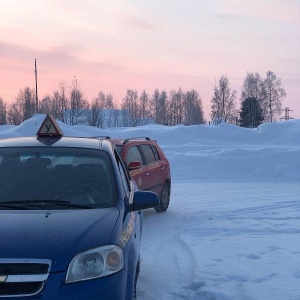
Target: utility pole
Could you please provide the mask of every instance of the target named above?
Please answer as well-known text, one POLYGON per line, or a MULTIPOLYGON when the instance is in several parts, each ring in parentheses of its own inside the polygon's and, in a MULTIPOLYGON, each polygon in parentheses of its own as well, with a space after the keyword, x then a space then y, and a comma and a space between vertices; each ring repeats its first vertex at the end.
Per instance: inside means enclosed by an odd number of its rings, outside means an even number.
POLYGON ((71 115, 70 121, 70 125, 74 125, 75 121, 75 110, 77 98, 77 79, 75 75, 74 74, 74 78, 72 86, 73 86, 73 89, 71 97, 71 108, 70 117, 71 115))
POLYGON ((290 110, 289 107, 285 107, 285 116, 283 118, 284 120, 288 120, 293 119, 293 118, 289 116, 289 112, 292 112, 294 110, 290 110))
POLYGON ((37 82, 37 69, 36 58, 35 61, 35 79, 36 93, 36 113, 38 113, 38 97, 37 82))
POLYGON ((74 74, 75 86, 75 98, 74 96, 75 100, 75 104, 76 103, 77 97, 77 93, 76 95, 77 91, 77 80, 75 75, 74 74))

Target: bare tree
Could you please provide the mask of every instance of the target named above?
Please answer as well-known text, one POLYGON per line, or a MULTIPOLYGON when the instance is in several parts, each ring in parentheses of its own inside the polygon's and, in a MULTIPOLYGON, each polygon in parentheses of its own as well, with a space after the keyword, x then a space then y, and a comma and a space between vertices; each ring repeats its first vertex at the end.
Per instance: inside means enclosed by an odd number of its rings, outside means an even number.
POLYGON ((151 99, 150 104, 150 108, 151 114, 157 124, 162 124, 166 125, 168 122, 167 114, 168 98, 166 91, 159 92, 159 91, 160 90, 156 89, 151 99))
POLYGON ((122 106, 121 104, 123 120, 123 125, 126 127, 131 126, 135 127, 135 126, 139 125, 138 106, 138 94, 136 90, 134 90, 128 89, 126 95, 123 99, 122 106))
POLYGON ((103 91, 100 91, 98 95, 92 102, 88 115, 88 125, 93 126, 95 126, 101 128, 110 127, 114 125, 114 108, 113 97, 111 94, 105 95, 103 91))
POLYGON ((171 125, 182 124, 183 120, 183 112, 184 114, 183 107, 183 93, 180 87, 177 92, 175 89, 170 91, 168 110, 168 124, 171 125))
POLYGON ((196 90, 192 90, 184 93, 183 107, 184 113, 184 123, 185 125, 204 124, 205 122, 203 110, 202 105, 202 101, 197 91, 196 90))
POLYGON ((248 98, 254 98, 258 100, 259 101, 261 101, 263 97, 263 81, 261 77, 258 73, 247 73, 246 78, 244 79, 242 91, 241 100, 242 101, 248 98))
POLYGON ((49 114, 53 115, 53 105, 52 100, 50 95, 46 95, 40 102, 39 105, 39 112, 43 114, 49 114))
POLYGON ((110 127, 119 127, 123 126, 123 122, 122 124, 121 121, 122 115, 121 117, 122 111, 118 109, 114 109, 113 111, 113 115, 112 120, 113 123, 111 123, 110 127))
POLYGON ((59 84, 59 85, 58 89, 53 92, 53 101, 58 119, 65 123, 67 123, 65 111, 66 111, 67 107, 69 107, 69 100, 67 96, 67 85, 65 81, 63 80, 61 80, 59 84))
POLYGON ((149 106, 150 112, 151 117, 155 120, 156 123, 158 123, 158 117, 159 113, 157 107, 157 105, 160 93, 158 89, 155 89, 155 90, 151 99, 150 100, 149 106))
POLYGON ((3 125, 7 124, 7 115, 6 104, 0 96, 0 125, 3 125))
POLYGON ((14 124, 17 125, 24 121, 25 120, 30 118, 35 114, 36 104, 35 97, 35 93, 34 89, 31 89, 28 87, 25 88, 20 90, 15 100, 12 104, 8 112, 8 119, 10 124, 14 124))
POLYGON ((63 122, 67 123, 67 117, 66 110, 69 106, 69 100, 67 97, 67 87, 66 82, 62 80, 59 84, 58 89, 54 89, 52 96, 48 95, 46 95, 40 102, 39 109, 39 113, 50 114, 55 118, 60 120, 63 122))
POLYGON ((236 103, 236 91, 230 89, 230 85, 227 76, 222 76, 219 80, 219 85, 214 87, 214 95, 212 99, 211 112, 211 117, 214 122, 218 123, 222 121, 231 123, 235 123, 237 118, 236 103))
POLYGON ((107 94, 106 97, 106 109, 108 110, 107 121, 107 127, 115 127, 116 120, 115 119, 115 106, 113 96, 112 94, 107 94))
POLYGON ((88 115, 87 120, 89 126, 93 126, 101 128, 103 128, 104 123, 105 119, 104 112, 103 112, 105 105, 105 94, 101 91, 100 91, 97 97, 92 101, 88 115))
POLYGON ((19 108, 16 102, 13 102, 9 108, 8 113, 8 124, 17 125, 18 125, 23 122, 23 117, 22 113, 19 108))
POLYGON ((138 110, 139 125, 144 125, 148 124, 150 116, 149 97, 145 90, 143 90, 139 98, 138 109, 138 110))
POLYGON ((70 91, 70 94, 69 107, 67 110, 67 123, 70 125, 78 125, 83 124, 87 122, 87 110, 89 107, 89 105, 87 101, 84 97, 82 90, 80 89, 76 78, 74 77, 70 91))
POLYGON ((270 71, 268 71, 266 75, 266 78, 263 83, 264 91, 263 112, 265 116, 265 117, 268 121, 273 122, 277 115, 279 117, 281 114, 282 109, 281 108, 283 99, 286 97, 286 93, 284 87, 282 86, 281 79, 277 78, 277 77, 274 72, 270 71))

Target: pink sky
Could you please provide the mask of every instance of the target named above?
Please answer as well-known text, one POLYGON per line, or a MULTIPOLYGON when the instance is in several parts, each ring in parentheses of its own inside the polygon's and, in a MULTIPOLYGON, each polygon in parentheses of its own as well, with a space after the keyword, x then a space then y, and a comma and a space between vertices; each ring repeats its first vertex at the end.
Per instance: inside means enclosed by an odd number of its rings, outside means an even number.
POLYGON ((96 96, 100 90, 112 94, 120 101, 128 89, 145 90, 151 95, 155 88, 167 90, 180 88, 184 90, 195 88, 201 96, 207 120, 215 81, 222 75, 227 75, 231 84, 231 88, 236 90, 239 99, 244 78, 248 72, 257 72, 264 78, 267 71, 271 70, 281 79, 288 96, 283 102, 283 107, 291 107, 293 117, 300 119, 300 2, 296 0, 214 0, 127 0, 50 0, 0 0, 0 97, 8 103, 14 100, 20 88, 35 86, 34 69, 34 60, 37 59, 38 69, 38 91, 40 99, 47 94, 51 94, 61 80, 65 80, 69 85, 75 76, 86 96, 90 100, 96 96))

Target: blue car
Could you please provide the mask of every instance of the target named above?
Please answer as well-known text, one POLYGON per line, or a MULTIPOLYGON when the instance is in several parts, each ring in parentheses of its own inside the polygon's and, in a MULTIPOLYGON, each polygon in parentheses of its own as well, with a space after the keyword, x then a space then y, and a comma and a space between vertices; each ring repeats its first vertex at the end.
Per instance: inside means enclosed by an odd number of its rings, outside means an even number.
POLYGON ((143 220, 142 210, 159 205, 159 198, 155 193, 138 191, 113 144, 106 140, 91 138, 64 137, 55 120, 47 115, 36 136, 31 137, 4 139, 0 141, 0 299, 42 299, 57 300, 86 299, 131 300, 136 298, 136 286, 140 265, 140 248, 143 220))

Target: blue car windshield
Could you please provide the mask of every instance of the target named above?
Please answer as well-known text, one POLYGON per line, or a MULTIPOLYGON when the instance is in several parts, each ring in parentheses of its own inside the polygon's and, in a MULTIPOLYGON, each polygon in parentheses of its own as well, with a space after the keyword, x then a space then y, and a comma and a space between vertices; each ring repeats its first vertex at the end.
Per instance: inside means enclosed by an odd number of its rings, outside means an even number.
POLYGON ((114 206, 117 199, 114 173, 110 157, 106 152, 92 149, 43 147, 15 147, 13 148, 0 148, 0 209, 44 209, 97 208, 105 208, 114 206))

